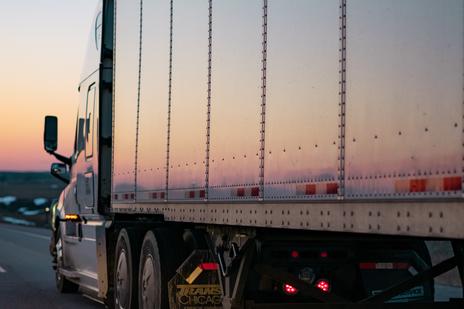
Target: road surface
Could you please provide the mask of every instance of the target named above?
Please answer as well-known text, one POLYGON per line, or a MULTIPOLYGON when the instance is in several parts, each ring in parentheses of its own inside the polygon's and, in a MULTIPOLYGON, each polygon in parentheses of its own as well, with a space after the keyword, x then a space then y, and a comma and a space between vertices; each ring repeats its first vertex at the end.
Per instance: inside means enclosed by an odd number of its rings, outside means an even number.
POLYGON ((15 226, 15 225, 0 224, 0 308, 4 309, 15 308, 48 308, 52 309, 57 308, 70 309, 79 308, 105 308, 102 304, 96 302, 86 298, 79 294, 62 294, 58 293, 55 287, 54 272, 51 266, 51 257, 48 251, 48 247, 50 231, 45 229, 15 226))
MULTIPOLYGON (((48 251, 48 247, 50 231, 45 229, 4 224, 0 224, 0 308, 4 309, 15 308, 62 308, 66 309, 83 308, 104 308, 104 306, 79 294, 61 294, 56 291, 54 277, 54 272, 51 267, 51 258, 48 251)), ((460 298, 462 293, 460 288, 436 285, 436 301, 446 301, 450 298, 460 298)))

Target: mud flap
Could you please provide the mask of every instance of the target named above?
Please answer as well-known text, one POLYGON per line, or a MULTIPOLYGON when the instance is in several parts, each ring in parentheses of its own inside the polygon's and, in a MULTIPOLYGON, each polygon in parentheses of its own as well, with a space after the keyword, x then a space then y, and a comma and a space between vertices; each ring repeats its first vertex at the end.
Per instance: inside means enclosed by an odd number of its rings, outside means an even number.
POLYGON ((209 250, 195 250, 177 270, 175 275, 168 283, 170 309, 222 309, 222 292, 218 275, 218 266, 209 250))

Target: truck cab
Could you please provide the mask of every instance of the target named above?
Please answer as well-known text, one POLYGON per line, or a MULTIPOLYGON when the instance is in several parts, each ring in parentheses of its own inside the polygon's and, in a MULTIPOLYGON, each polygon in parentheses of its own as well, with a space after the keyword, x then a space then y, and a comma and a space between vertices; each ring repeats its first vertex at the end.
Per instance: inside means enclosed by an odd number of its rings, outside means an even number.
POLYGON ((57 271, 57 286, 62 291, 75 290, 79 287, 97 298, 99 287, 97 264, 97 229, 102 227, 105 222, 105 218, 98 209, 99 172, 100 126, 100 85, 102 41, 102 1, 96 8, 88 41, 86 57, 78 87, 79 97, 73 153, 68 157, 56 153, 58 142, 57 136, 58 128, 58 119, 53 116, 47 116, 45 122, 45 148, 47 152, 54 155, 62 163, 52 163, 51 173, 68 184, 60 195, 56 208, 53 228, 54 233, 51 246, 55 247, 54 254, 55 267, 57 271))

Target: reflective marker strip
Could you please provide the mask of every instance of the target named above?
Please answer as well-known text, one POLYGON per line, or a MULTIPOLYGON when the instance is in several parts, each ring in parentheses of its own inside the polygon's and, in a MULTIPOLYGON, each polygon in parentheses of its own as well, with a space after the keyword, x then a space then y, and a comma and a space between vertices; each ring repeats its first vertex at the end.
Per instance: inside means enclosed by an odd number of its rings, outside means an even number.
POLYGON ((462 177, 457 176, 455 177, 433 178, 404 179, 395 181, 395 192, 400 193, 409 193, 432 192, 458 191, 462 190, 462 177))
POLYGON ((201 263, 189 276, 186 280, 189 284, 192 284, 200 275, 203 271, 213 271, 218 270, 218 264, 213 262, 208 262, 204 263, 201 263))
POLYGON ((218 270, 218 264, 216 263, 201 263, 200 266, 201 269, 204 270, 218 270))
POLYGON ((0 273, 6 273, 6 270, 2 267, 0 265, 0 273))
POLYGON ((189 284, 192 284, 198 277, 203 271, 201 267, 199 265, 189 276, 186 280, 189 284))
POLYGON ((457 191, 462 190, 462 178, 460 177, 447 177, 443 179, 443 187, 444 191, 457 191))
POLYGON ((165 192, 152 192, 151 194, 151 198, 154 199, 164 199, 165 195, 165 192))
POLYGON ((205 190, 188 190, 190 191, 185 191, 185 198, 188 199, 192 199, 205 198, 205 190))
POLYGON ((403 262, 378 263, 372 262, 362 262, 364 263, 359 263, 359 268, 363 270, 369 270, 378 269, 376 270, 383 269, 390 269, 405 270, 409 269, 410 265, 409 263, 403 262))
POLYGON ((328 183, 318 183, 300 184, 296 185, 296 195, 316 195, 337 194, 338 192, 338 183, 330 182, 328 183))
POLYGON ((233 188, 231 191, 231 196, 236 197, 258 197, 259 195, 260 190, 259 187, 242 187, 240 188, 233 188))
POLYGON ((133 192, 129 192, 127 193, 122 193, 114 194, 113 197, 114 200, 134 200, 135 198, 135 193, 133 192))

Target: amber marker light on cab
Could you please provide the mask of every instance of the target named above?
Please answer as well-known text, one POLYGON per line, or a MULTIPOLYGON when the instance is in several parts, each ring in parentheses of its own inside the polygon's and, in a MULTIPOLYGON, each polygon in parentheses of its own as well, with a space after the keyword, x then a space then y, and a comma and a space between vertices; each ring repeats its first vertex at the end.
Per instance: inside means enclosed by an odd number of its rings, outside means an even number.
POLYGON ((81 221, 81 219, 79 215, 75 214, 66 214, 64 220, 67 221, 81 221))

